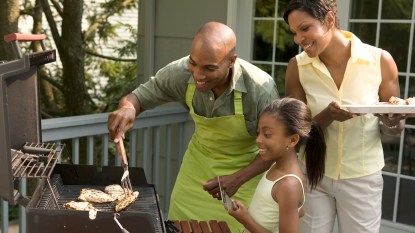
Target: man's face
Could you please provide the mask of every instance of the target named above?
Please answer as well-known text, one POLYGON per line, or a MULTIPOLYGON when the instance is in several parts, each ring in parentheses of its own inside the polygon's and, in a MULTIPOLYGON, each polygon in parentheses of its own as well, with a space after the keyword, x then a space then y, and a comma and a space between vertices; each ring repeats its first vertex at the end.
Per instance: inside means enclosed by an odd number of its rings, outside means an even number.
POLYGON ((226 49, 221 45, 215 46, 217 45, 206 45, 206 43, 195 41, 192 46, 188 67, 194 78, 197 90, 202 92, 210 90, 214 91, 216 95, 215 90, 222 90, 226 89, 229 82, 229 73, 231 69, 236 58, 235 56, 230 56, 226 53, 226 49))

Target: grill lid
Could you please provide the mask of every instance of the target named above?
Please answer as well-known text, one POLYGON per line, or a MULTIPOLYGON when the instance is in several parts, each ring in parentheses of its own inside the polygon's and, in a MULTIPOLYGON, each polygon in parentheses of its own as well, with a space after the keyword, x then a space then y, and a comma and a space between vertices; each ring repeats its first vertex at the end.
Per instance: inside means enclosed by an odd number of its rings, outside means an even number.
MULTIPOLYGON (((56 50, 45 50, 40 52, 26 55, 15 60, 5 62, 0 64, 0 164, 0 196, 12 204, 16 204, 22 198, 14 184, 17 186, 19 178, 26 177, 28 173, 21 173, 18 178, 13 175, 12 160, 17 161, 14 157, 18 154, 13 153, 21 149, 24 145, 33 147, 29 142, 37 143, 41 142, 41 120, 39 106, 37 68, 41 65, 52 62, 56 60, 56 50)), ((12 39, 8 38, 15 48, 20 36, 17 36, 12 39)), ((30 36, 21 40, 27 41, 30 40, 30 36)), ((40 40, 36 37, 31 40, 40 40)), ((31 153, 39 156, 40 153, 31 153)))

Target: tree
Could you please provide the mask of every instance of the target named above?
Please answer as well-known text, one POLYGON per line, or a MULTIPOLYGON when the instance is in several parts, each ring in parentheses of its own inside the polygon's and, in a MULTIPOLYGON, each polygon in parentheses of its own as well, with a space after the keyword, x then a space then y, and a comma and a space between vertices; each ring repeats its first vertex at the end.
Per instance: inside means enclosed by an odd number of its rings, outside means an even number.
MULTIPOLYGON (((18 28, 19 8, 19 4, 20 4, 19 0, 4 0, 0 2, 0 35, 6 35, 10 33, 16 32, 18 28)), ((0 40, 0 60, 12 60, 16 58, 11 49, 10 45, 4 42, 3 37, 0 40)))
MULTIPOLYGON (((111 83, 104 88, 99 86, 97 82, 93 77, 100 75, 109 79, 119 77, 131 81, 135 75, 136 59, 128 59, 118 58, 128 54, 136 55, 136 31, 131 31, 131 40, 115 44, 123 46, 116 48, 118 54, 117 59, 108 55, 98 54, 102 46, 118 36, 114 31, 120 27, 129 27, 126 25, 109 23, 110 16, 121 14, 127 9, 137 7, 135 0, 105 0, 98 4, 89 2, 85 5, 83 0, 25 0, 21 3, 17 0, 8 0, 7 3, 0 1, 1 16, 0 31, 2 35, 18 31, 18 17, 30 17, 33 21, 32 34, 44 34, 45 30, 50 33, 60 59, 61 63, 48 65, 48 69, 41 69, 39 75, 41 81, 42 118, 61 116, 81 115, 96 112, 106 111, 111 109, 110 103, 114 102, 106 97, 119 99, 129 88, 128 84, 120 87, 120 83, 124 85, 126 81, 111 83), (89 6, 93 13, 85 17, 83 9, 89 6), (89 25, 84 32, 81 25, 87 21, 89 25), (46 15, 47 25, 43 25, 42 15, 46 15)), ((15 58, 11 51, 10 46, 0 42, 0 60, 5 59, 9 60, 15 58)), ((30 51, 36 52, 41 49, 38 44, 34 43, 30 47, 30 51)))

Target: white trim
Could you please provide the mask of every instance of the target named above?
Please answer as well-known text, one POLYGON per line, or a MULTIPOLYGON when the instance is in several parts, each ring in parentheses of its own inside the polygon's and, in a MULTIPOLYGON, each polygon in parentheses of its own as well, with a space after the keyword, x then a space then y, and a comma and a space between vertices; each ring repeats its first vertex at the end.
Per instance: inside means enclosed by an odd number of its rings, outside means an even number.
POLYGON ((350 0, 341 0, 337 1, 337 8, 338 12, 337 12, 339 20, 340 20, 340 28, 344 30, 349 30, 349 24, 348 22, 350 14, 350 8, 351 4, 350 0))
POLYGON ((252 49, 253 27, 253 18, 254 0, 245 0, 241 1, 235 0, 228 0, 227 19, 227 24, 235 31, 237 39, 237 45, 236 52, 239 57, 248 61, 250 61, 252 56, 252 49))
POLYGON ((238 16, 237 8, 238 4, 237 0, 228 0, 227 9, 227 25, 233 29, 234 30, 236 30, 237 26, 237 14, 238 16))
POLYGON ((399 232, 406 233, 415 232, 415 227, 414 227, 407 225, 390 221, 388 220, 382 219, 381 222, 381 229, 380 233, 385 232, 386 228, 390 229, 394 229, 396 231, 394 232, 399 232))
POLYGON ((155 26, 155 13, 156 15, 155 6, 155 1, 151 0, 146 0, 144 4, 139 6, 142 6, 146 9, 143 11, 147 13, 144 16, 145 25, 144 32, 144 59, 143 74, 144 80, 142 81, 147 81, 147 77, 154 75, 155 63, 155 26))

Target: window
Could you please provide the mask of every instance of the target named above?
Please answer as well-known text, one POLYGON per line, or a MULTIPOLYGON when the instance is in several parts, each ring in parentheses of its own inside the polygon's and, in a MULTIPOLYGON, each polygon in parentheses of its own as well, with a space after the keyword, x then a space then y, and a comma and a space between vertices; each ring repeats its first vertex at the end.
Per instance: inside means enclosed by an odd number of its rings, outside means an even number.
POLYGON ((280 96, 285 96, 284 85, 285 70, 288 63, 289 59, 293 57, 300 52, 299 47, 294 44, 293 40, 293 36, 288 26, 283 19, 283 15, 285 7, 288 1, 262 0, 256 0, 254 14, 254 22, 252 62, 269 73, 273 77, 276 82, 280 96))
MULTIPOLYGON (((414 12, 414 7, 415 1, 411 0, 373 0, 367 1, 351 0, 351 7, 349 25, 350 31, 356 34, 363 42, 377 46, 386 50, 393 56, 398 67, 401 92, 403 98, 411 97, 415 95, 414 52, 413 48, 415 19, 414 12)), ((415 219, 407 216, 415 214, 415 199, 411 198, 415 193, 415 119, 412 118, 407 120, 405 129, 401 136, 382 136, 382 142, 384 147, 385 161, 385 166, 383 170, 384 182, 385 180, 382 203, 383 207, 383 214, 382 218, 394 222, 415 226, 415 219)))

